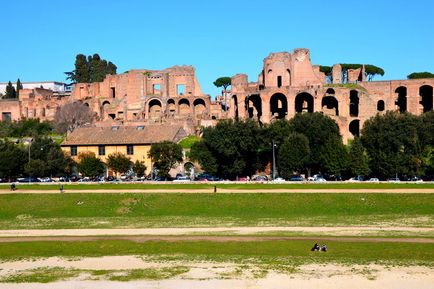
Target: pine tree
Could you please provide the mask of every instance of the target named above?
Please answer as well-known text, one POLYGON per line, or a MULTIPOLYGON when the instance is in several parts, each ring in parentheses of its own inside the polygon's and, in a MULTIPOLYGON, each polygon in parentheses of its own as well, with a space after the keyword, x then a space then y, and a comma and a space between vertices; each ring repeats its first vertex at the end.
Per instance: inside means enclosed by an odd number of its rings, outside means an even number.
POLYGON ((16 98, 16 92, 15 88, 9 80, 7 87, 6 85, 6 95, 5 93, 4 99, 12 99, 16 98))
POLYGON ((78 83, 87 83, 90 81, 90 77, 89 64, 87 60, 85 55, 81 54, 76 55, 75 70, 75 77, 74 81, 78 83))

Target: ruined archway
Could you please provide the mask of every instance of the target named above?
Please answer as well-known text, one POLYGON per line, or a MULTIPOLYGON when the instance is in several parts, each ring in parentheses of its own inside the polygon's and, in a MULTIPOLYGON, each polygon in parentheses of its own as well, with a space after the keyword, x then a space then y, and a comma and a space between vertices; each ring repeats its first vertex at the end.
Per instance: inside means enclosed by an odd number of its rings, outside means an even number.
POLYGON ((148 110, 150 119, 151 118, 157 118, 161 116, 162 109, 162 105, 160 101, 158 99, 154 99, 149 102, 149 108, 148 110))
POLYGON ((407 88, 403 86, 399 86, 395 91, 396 96, 396 100, 395 102, 397 110, 401 113, 406 112, 407 110, 407 88))
POLYGON ((176 107, 175 100, 173 99, 169 99, 167 102, 167 106, 166 110, 169 116, 174 116, 176 113, 176 107))
POLYGON ((322 110, 324 113, 325 114, 331 116, 339 116, 339 107, 337 99, 333 96, 327 96, 327 95, 322 98, 322 102, 321 107, 322 105, 322 110))
POLYGON ((250 95, 250 96, 246 98, 246 105, 249 118, 260 120, 262 115, 262 100, 260 96, 261 95, 255 94, 254 95, 250 95))
POLYGON ((381 112, 385 110, 385 104, 383 100, 379 100, 377 103, 377 111, 381 112))
POLYGON ((314 100, 313 96, 308 93, 304 92, 297 95, 295 99, 295 111, 298 113, 307 112, 312 113, 314 110, 314 100))
POLYGON ((110 107, 110 103, 109 101, 105 101, 101 104, 100 115, 102 119, 104 119, 106 115, 105 115, 108 111, 109 105, 110 107))
POLYGON ((196 99, 195 99, 193 103, 195 114, 196 115, 201 115, 205 112, 206 108, 206 105, 204 100, 200 98, 196 99))
POLYGON ((350 122, 349 126, 349 130, 351 134, 355 137, 359 137, 360 133, 360 121, 358 120, 354 120, 350 122))
POLYGON ((420 104, 422 107, 424 113, 429 111, 433 110, 433 87, 428 85, 424 85, 419 88, 420 102, 420 104))
POLYGON ((349 103, 350 116, 354 117, 358 117, 359 113, 359 95, 358 97, 359 92, 356 90, 351 90, 350 93, 350 105, 349 103))
POLYGON ((179 100, 178 104, 179 106, 179 115, 186 115, 190 114, 191 110, 190 107, 190 103, 187 99, 183 98, 184 99, 179 100))
POLYGON ((281 118, 285 118, 288 112, 288 104, 287 99, 285 95, 281 93, 275 93, 270 99, 270 111, 272 116, 279 119, 281 118))

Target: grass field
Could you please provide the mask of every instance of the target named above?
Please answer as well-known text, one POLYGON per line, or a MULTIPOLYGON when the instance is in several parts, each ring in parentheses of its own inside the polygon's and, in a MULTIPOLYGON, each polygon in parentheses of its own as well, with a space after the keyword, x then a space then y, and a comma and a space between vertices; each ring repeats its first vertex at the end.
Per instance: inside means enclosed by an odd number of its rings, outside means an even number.
POLYGON ((54 256, 67 258, 76 257, 90 257, 124 255, 142 255, 153 258, 157 261, 180 260, 189 260, 227 262, 238 262, 272 264, 288 264, 297 265, 309 263, 332 263, 361 264, 374 263, 396 265, 419 265, 434 266, 434 244, 383 243, 345 242, 326 242, 329 249, 327 253, 311 252, 312 241, 274 241, 252 242, 225 242, 197 241, 171 242, 153 241, 141 243, 126 241, 90 241, 88 242, 25 242, 0 244, 0 260, 4 261, 31 258, 44 258, 54 256))
POLYGON ((6 229, 107 228, 184 227, 217 226, 341 226, 383 225, 431 227, 434 223, 434 194, 326 194, 318 193, 306 194, 300 193, 286 194, 282 193, 268 194, 253 193, 241 194, 213 194, 209 193, 187 194, 178 193, 170 194, 159 193, 141 194, 127 193, 117 194, 99 193, 92 194, 78 193, 76 194, 6 194, 0 196, 0 228, 6 229))
MULTIPOLYGON (((207 189, 212 190, 215 185, 217 188, 228 189, 258 190, 265 189, 298 189, 302 190, 307 189, 407 189, 434 189, 434 183, 362 183, 337 183, 333 182, 323 183, 204 183, 163 183, 159 184, 151 183, 120 183, 96 183, 92 184, 74 183, 63 183, 64 189, 66 190, 123 190, 127 189, 148 190, 178 190, 176 189, 192 190, 207 189)), ((35 184, 29 184, 17 183, 17 188, 25 190, 59 190, 59 184, 51 184, 47 183, 35 184)), ((6 184, 0 184, 0 189, 9 190, 10 186, 6 184)))

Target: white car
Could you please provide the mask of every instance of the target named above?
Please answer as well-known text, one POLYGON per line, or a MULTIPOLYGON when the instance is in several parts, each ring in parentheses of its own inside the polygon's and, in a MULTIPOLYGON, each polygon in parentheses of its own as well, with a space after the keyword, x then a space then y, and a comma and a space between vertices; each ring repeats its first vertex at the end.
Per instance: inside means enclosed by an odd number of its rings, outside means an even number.
POLYGON ((276 182, 285 182, 285 179, 281 178, 282 177, 278 177, 273 180, 271 181, 276 182))
POLYGON ((192 180, 187 176, 181 176, 176 179, 172 181, 174 182, 189 182, 192 180))
POLYGON ((379 179, 377 178, 371 178, 367 181, 370 182, 379 182, 379 179))

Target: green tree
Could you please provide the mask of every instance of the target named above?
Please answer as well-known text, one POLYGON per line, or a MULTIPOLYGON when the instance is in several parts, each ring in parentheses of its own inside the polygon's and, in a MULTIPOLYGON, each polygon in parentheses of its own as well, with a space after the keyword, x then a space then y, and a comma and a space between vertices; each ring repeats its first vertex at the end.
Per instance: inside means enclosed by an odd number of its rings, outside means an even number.
POLYGON ((113 63, 103 59, 96 52, 95 54, 87 56, 80 54, 76 55, 75 68, 72 72, 65 72, 67 80, 69 80, 74 83, 84 83, 99 82, 103 81, 107 74, 116 74, 117 67, 113 63))
POLYGON ((23 86, 19 78, 17 79, 16 88, 16 98, 19 98, 19 91, 24 88, 23 87, 23 86))
POLYGON ((145 161, 142 161, 136 160, 133 165, 133 170, 137 177, 143 177, 145 174, 147 168, 144 162, 145 161))
POLYGON ((231 85, 231 78, 229 77, 221 77, 217 79, 212 83, 217 87, 223 87, 223 88, 226 93, 227 88, 231 85))
POLYGON ((155 168, 158 170, 158 176, 166 178, 169 177, 169 172, 174 166, 177 162, 182 162, 183 158, 183 154, 182 149, 180 145, 169 141, 164 141, 162 142, 151 144, 151 148, 148 154, 150 158, 151 158, 155 168))
POLYGON ((47 169, 46 164, 43 160, 37 159, 32 159, 27 163, 25 164, 24 168, 24 172, 30 177, 43 177, 46 175, 46 171, 47 169))
POLYGON ((79 161, 77 165, 77 168, 80 173, 85 177, 95 177, 103 175, 105 171, 105 167, 103 161, 95 156, 95 154, 91 152, 88 152, 84 153, 80 153, 78 157, 79 161))
POLYGON ((9 141, 5 141, 0 139, 0 178, 5 179, 13 178, 20 176, 23 172, 24 166, 28 161, 27 153, 24 149, 9 141))
POLYGON ((6 99, 15 99, 17 97, 15 88, 9 80, 7 87, 6 85, 6 89, 5 94, 3 98, 6 99))
POLYGON ((383 69, 377 66, 369 64, 366 64, 365 67, 365 74, 368 80, 368 81, 372 81, 373 77, 377 75, 379 75, 384 76, 384 72, 385 73, 383 69))
POLYGON ((294 172, 301 172, 305 169, 310 153, 309 142, 306 136, 302 134, 296 133, 290 133, 286 138, 284 142, 279 146, 277 154, 277 165, 279 172, 280 176, 287 179, 291 177, 294 172))
POLYGON ((420 134, 419 130, 421 123, 419 118, 410 114, 402 114, 395 112, 388 112, 383 115, 378 115, 366 121, 362 130, 361 139, 363 145, 366 149, 370 160, 370 167, 374 175, 385 178, 395 176, 395 174, 404 175, 419 175, 422 173, 423 165, 422 157, 423 145, 420 139, 420 134))
POLYGON ((340 138, 333 137, 328 139, 324 145, 319 150, 319 156, 321 167, 321 172, 331 175, 336 176, 340 176, 347 170, 348 166, 348 153, 346 148, 343 144, 340 138))
POLYGON ((406 77, 409 79, 415 79, 430 78, 434 78, 434 74, 430 72, 413 72, 406 77))
POLYGON ((130 158, 121 153, 117 152, 109 155, 108 154, 107 160, 106 162, 108 167, 114 171, 115 175, 118 173, 124 174, 131 168, 132 164, 130 158))
POLYGON ((352 176, 366 176, 370 174, 369 161, 367 153, 360 140, 357 136, 351 144, 349 154, 349 169, 352 176))
POLYGON ((323 72, 325 75, 328 82, 332 82, 332 70, 333 70, 332 66, 320 66, 320 72, 323 72))
POLYGON ((198 162, 203 170, 211 174, 217 174, 218 170, 217 160, 216 158, 210 151, 206 145, 203 141, 194 142, 190 150, 189 155, 190 160, 198 162))
POLYGON ((325 172, 325 165, 321 162, 325 159, 320 157, 324 151, 323 147, 328 143, 330 139, 334 139, 341 143, 341 137, 339 132, 339 128, 335 121, 319 112, 314 113, 298 114, 289 121, 291 131, 305 135, 309 141, 310 152, 308 161, 306 166, 308 170, 308 175, 310 175, 312 169, 317 172, 325 172))

